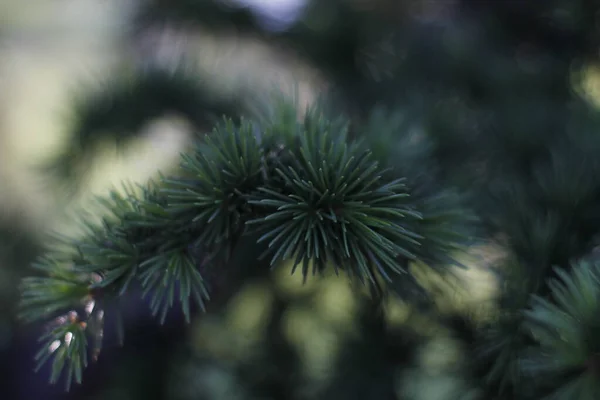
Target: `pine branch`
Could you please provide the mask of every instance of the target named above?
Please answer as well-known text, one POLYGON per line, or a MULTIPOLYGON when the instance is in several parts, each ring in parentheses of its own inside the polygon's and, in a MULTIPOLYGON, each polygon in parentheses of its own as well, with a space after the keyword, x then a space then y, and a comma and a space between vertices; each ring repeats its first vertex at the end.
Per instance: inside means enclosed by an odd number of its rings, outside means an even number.
POLYGON ((525 326, 536 343, 523 354, 521 366, 524 376, 528 378, 528 385, 535 385, 537 390, 546 399, 595 399, 600 391, 600 356, 600 269, 597 263, 584 260, 575 265, 570 274, 558 268, 556 272, 560 279, 553 279, 550 283, 551 299, 534 296, 532 300, 532 307, 525 312, 526 321, 525 326))
POLYGON ((83 371, 88 364, 87 349, 88 344, 85 330, 86 324, 78 319, 76 313, 72 312, 67 316, 61 318, 58 325, 39 339, 45 343, 35 357, 37 362, 37 371, 52 357, 52 362, 50 382, 55 384, 64 372, 65 386, 66 390, 69 390, 73 381, 80 384, 82 381, 82 375, 83 371))
POLYGON ((72 268, 65 267, 64 264, 50 258, 40 258, 32 267, 45 275, 38 277, 28 277, 24 278, 21 285, 22 289, 21 304, 21 318, 29 323, 57 313, 74 305, 82 304, 89 293, 88 287, 92 282, 92 278, 80 275, 72 268))
POLYGON ((338 131, 334 140, 330 135, 328 122, 316 115, 306 117, 315 126, 309 127, 300 138, 299 150, 290 152, 290 164, 277 166, 275 172, 285 187, 263 187, 249 203, 265 210, 266 216, 248 222, 256 225, 263 235, 258 242, 269 240, 269 252, 272 256, 272 264, 288 258, 295 258, 294 265, 302 264, 303 276, 308 275, 309 262, 313 260, 313 273, 324 269, 326 264, 331 263, 336 267, 347 269, 353 275, 374 282, 373 267, 389 280, 389 274, 406 272, 396 260, 398 256, 414 258, 400 243, 417 243, 418 235, 405 229, 399 221, 403 219, 420 218, 420 214, 412 210, 406 200, 408 194, 401 179, 380 183, 383 172, 372 159, 369 153, 361 150, 359 143, 347 144, 344 131, 338 131))
MULTIPOLYGON (((93 224, 83 219, 84 236, 66 241, 66 246, 51 248, 43 260, 58 260, 40 264, 48 276, 42 284, 32 277, 24 281, 23 314, 28 321, 43 319, 48 312, 74 312, 79 307, 109 298, 118 298, 128 292, 133 285, 141 285, 145 296, 151 296, 151 309, 163 321, 177 298, 187 320, 191 318, 192 303, 202 309, 209 296, 209 283, 203 277, 211 270, 227 275, 229 261, 239 239, 259 236, 256 245, 274 268, 287 259, 294 260, 292 271, 301 263, 303 276, 329 268, 343 271, 371 288, 379 289, 378 276, 384 277, 388 284, 406 279, 407 287, 415 283, 405 266, 407 260, 442 263, 443 259, 437 257, 462 243, 462 237, 450 233, 447 221, 458 222, 456 213, 442 210, 443 197, 436 203, 411 198, 411 189, 393 169, 380 167, 364 143, 348 139, 346 125, 342 120, 327 118, 318 106, 308 110, 303 119, 291 117, 288 104, 258 123, 245 119, 239 123, 226 119, 182 157, 179 174, 138 188, 126 186, 123 193, 113 192, 107 197, 98 199, 105 211, 101 224, 93 224)), ((72 350, 56 353, 55 362, 65 362, 77 369, 84 367, 82 347, 72 350)), ((76 323, 62 324, 61 335, 66 328, 73 335, 85 336, 87 324, 93 313, 88 312, 76 323)), ((110 314, 114 310, 101 308, 110 314)))
MULTIPOLYGON (((95 339, 91 350, 92 356, 96 357, 100 350, 103 325, 103 310, 99 307, 95 307, 91 289, 95 277, 90 274, 81 274, 57 258, 58 259, 42 258, 33 266, 47 276, 24 278, 22 282, 21 319, 31 322, 43 319, 53 318, 49 324, 46 332, 39 340, 43 343, 35 357, 37 371, 52 359, 50 383, 56 383, 63 375, 65 387, 68 391, 73 382, 81 383, 83 371, 88 364, 89 347, 88 334, 95 339), (79 317, 84 314, 84 318, 79 317)), ((66 254, 54 254, 57 256, 66 254)))

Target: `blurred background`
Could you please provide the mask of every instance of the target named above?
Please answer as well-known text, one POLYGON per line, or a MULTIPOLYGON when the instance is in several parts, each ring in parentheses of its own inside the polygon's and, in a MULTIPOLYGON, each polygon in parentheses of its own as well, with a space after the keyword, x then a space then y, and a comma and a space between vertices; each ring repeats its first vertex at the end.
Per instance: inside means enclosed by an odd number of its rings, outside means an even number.
MULTIPOLYGON (((90 207, 92 196, 105 193, 125 179, 139 183, 175 165, 194 132, 210 129, 210 122, 192 118, 178 107, 151 116, 129 133, 133 138, 124 152, 117 152, 108 140, 98 142, 79 191, 65 196, 65 186, 48 178, 40 167, 71 146, 78 115, 73 116, 76 100, 109 87, 113 78, 150 67, 168 70, 191 64, 202 94, 203 113, 237 115, 252 111, 274 86, 297 97, 301 109, 326 90, 345 112, 360 120, 371 107, 409 105, 420 111, 433 97, 483 99, 492 89, 504 94, 519 90, 539 91, 547 99, 562 96, 562 79, 573 74, 585 77, 570 87, 594 98, 600 90, 596 77, 597 42, 590 39, 590 26, 597 26, 598 15, 588 16, 584 1, 572 1, 579 9, 563 9, 566 2, 535 8, 505 2, 405 0, 0 0, 0 400, 107 399, 113 400, 164 399, 182 400, 287 399, 446 399, 452 388, 463 387, 466 400, 470 391, 456 367, 460 362, 460 349, 424 315, 391 299, 387 327, 377 326, 365 301, 341 279, 330 278, 302 285, 301 277, 280 273, 251 277, 188 326, 176 315, 161 327, 135 295, 127 300, 125 345, 121 347, 108 335, 101 357, 85 373, 83 384, 66 393, 61 385, 47 384, 48 371, 33 372, 40 326, 23 326, 17 319, 18 283, 42 248, 45 236, 54 231, 71 232, 77 224, 70 210, 90 207), (539 16, 539 25, 532 24, 532 15, 539 16)), ((430 282, 445 308, 480 312, 494 295, 494 285, 482 266, 495 256, 495 249, 476 249, 464 257, 479 256, 476 268, 468 274, 468 297, 449 283, 430 282)), ((231 285, 217 280, 217 288, 231 285)))

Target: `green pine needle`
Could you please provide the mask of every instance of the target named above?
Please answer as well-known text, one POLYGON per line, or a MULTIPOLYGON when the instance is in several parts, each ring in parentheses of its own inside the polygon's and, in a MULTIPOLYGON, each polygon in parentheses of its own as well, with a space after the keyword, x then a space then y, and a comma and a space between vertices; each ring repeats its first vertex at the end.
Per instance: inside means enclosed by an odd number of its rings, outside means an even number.
POLYGON ((452 191, 439 191, 430 195, 413 195, 412 199, 418 206, 421 218, 408 223, 407 228, 419 234, 421 238, 418 244, 406 243, 407 248, 421 261, 431 267, 445 267, 449 265, 464 267, 456 257, 457 252, 466 249, 473 238, 470 234, 470 230, 475 221, 475 216, 464 207, 461 196, 452 191))
POLYGON ((137 279, 139 265, 145 260, 154 256, 156 251, 170 238, 168 226, 167 214, 164 210, 164 200, 159 193, 158 185, 151 181, 146 187, 141 186, 137 189, 130 185, 125 187, 124 194, 113 190, 108 197, 97 199, 105 214, 101 226, 84 222, 85 236, 81 239, 73 242, 78 251, 79 255, 74 261, 78 270, 87 273, 96 273, 102 278, 95 283, 93 287, 107 289, 111 292, 121 295, 125 293, 133 281, 137 279))
POLYGON ((55 320, 56 326, 39 339, 43 344, 35 357, 37 363, 36 372, 51 360, 51 370, 50 383, 57 383, 62 375, 65 382, 65 388, 68 392, 73 382, 80 384, 82 381, 82 374, 88 363, 86 328, 86 324, 78 320, 75 313, 71 313, 68 315, 60 317, 55 320))
POLYGON ((71 268, 67 268, 62 264, 50 258, 41 258, 32 265, 37 270, 47 273, 47 276, 37 277, 25 277, 22 282, 22 292, 20 306, 20 316, 24 321, 32 322, 82 305, 84 300, 89 294, 89 288, 92 282, 90 276, 81 274, 71 268))
POLYGON ((531 384, 535 384, 548 394, 548 399, 595 399, 600 391, 600 307, 600 269, 595 262, 583 261, 574 267, 570 275, 562 269, 555 269, 559 278, 550 282, 552 300, 534 296, 531 309, 525 312, 527 330, 538 345, 527 350, 522 362, 523 372, 530 378, 531 384))
POLYGON ((201 309, 205 309, 205 301, 210 299, 204 281, 193 260, 187 255, 180 252, 173 252, 169 254, 162 254, 141 264, 143 271, 140 276, 144 290, 144 296, 151 294, 151 310, 155 316, 160 313, 160 324, 164 323, 168 310, 173 306, 177 289, 179 292, 178 299, 181 305, 187 323, 191 321, 190 306, 191 301, 195 302, 201 309))
POLYGON ((244 223, 251 211, 247 202, 247 195, 255 191, 263 183, 263 153, 254 132, 254 127, 249 121, 243 121, 239 126, 235 126, 232 121, 226 119, 224 123, 216 128, 214 132, 206 137, 206 145, 200 146, 192 153, 183 155, 182 168, 186 178, 165 179, 166 188, 162 192, 167 196, 168 202, 167 211, 173 219, 181 221, 182 230, 188 230, 193 226, 201 227, 198 240, 204 244, 210 246, 230 240, 240 234, 244 229, 244 223))
POLYGON ((289 150, 290 165, 280 165, 276 171, 284 184, 282 188, 261 188, 250 203, 263 208, 266 215, 247 222, 263 233, 258 242, 268 243, 267 254, 271 254, 271 264, 294 258, 294 268, 302 263, 304 278, 308 275, 309 264, 313 263, 313 273, 323 270, 330 261, 336 268, 345 269, 363 281, 375 282, 375 269, 390 281, 390 273, 405 273, 399 258, 414 258, 414 254, 406 249, 405 244, 418 244, 419 235, 406 229, 402 221, 420 219, 420 214, 411 208, 403 179, 393 180, 384 177, 387 172, 381 169, 357 143, 347 144, 344 131, 335 130, 335 141, 330 132, 333 124, 323 116, 309 113, 305 134, 300 137, 300 148, 289 150))

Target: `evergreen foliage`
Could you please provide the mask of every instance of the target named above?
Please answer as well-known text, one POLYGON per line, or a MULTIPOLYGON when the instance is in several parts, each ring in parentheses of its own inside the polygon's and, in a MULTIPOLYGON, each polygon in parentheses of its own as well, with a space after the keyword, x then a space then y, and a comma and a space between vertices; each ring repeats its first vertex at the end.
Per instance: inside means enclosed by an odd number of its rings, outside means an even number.
MULTIPOLYGON (((104 208, 101 224, 82 217, 85 234, 52 242, 35 265, 42 275, 23 279, 22 317, 29 322, 54 319, 38 357, 40 365, 52 361, 51 381, 80 382, 89 354, 96 356, 101 344, 87 345, 88 338, 101 338, 103 316, 119 311, 118 301, 139 286, 162 324, 177 302, 188 322, 197 310, 210 308, 218 277, 236 282, 286 266, 304 276, 343 272, 350 277, 365 309, 359 327, 364 334, 345 346, 335 378, 313 398, 399 398, 392 374, 409 368, 424 337, 386 325, 386 298, 398 297, 418 309, 462 344, 466 356, 460 367, 477 399, 597 399, 600 393, 600 265, 595 252, 600 232, 600 165, 598 160, 600 109, 578 90, 582 79, 571 70, 591 60, 590 49, 597 45, 597 27, 583 15, 598 12, 598 5, 584 0, 534 9, 514 2, 483 3, 463 0, 445 27, 384 19, 377 11, 335 25, 320 45, 330 50, 340 36, 346 39, 329 60, 318 46, 310 46, 318 33, 303 31, 303 23, 276 37, 299 48, 307 46, 306 58, 332 76, 333 87, 327 98, 300 114, 296 104, 275 95, 259 113, 240 108, 216 111, 226 115, 209 134, 195 136, 177 171, 137 188, 131 187, 98 200, 104 208), (419 277, 426 272, 450 280, 461 263, 457 255, 480 243, 495 243, 505 254, 493 267, 499 290, 495 311, 483 323, 461 313, 443 316, 419 277), (358 34, 369 33, 367 43, 357 43, 358 34), (525 43, 532 53, 515 56, 525 43), (564 9, 564 14, 552 12, 551 7, 564 9)), ((121 140, 137 133, 142 122, 174 107, 201 129, 206 106, 201 88, 177 73, 167 79, 161 72, 141 76, 132 86, 118 82, 102 95, 79 103, 78 152, 100 137, 92 132, 110 131, 121 140)), ((149 2, 140 21, 156 24, 156 18, 204 22, 199 2, 149 2)), ((301 383, 278 376, 252 387, 257 397, 269 386, 280 398, 288 398, 301 383)), ((269 346, 295 359, 272 331, 269 346)), ((277 298, 277 324, 282 317, 287 301, 277 298)), ((251 20, 235 17, 232 22, 258 30, 251 20)), ((466 390, 448 397, 462 399, 473 392, 466 390)))
MULTIPOLYGON (((151 296, 151 309, 164 322, 168 309, 173 306, 177 292, 186 319, 190 320, 190 301, 202 308, 209 297, 202 270, 217 268, 226 275, 228 262, 242 236, 251 236, 262 250, 268 265, 275 267, 288 259, 293 260, 292 273, 300 264, 303 275, 322 273, 329 267, 344 271, 380 295, 380 278, 393 283, 409 272, 405 267, 408 260, 441 264, 453 250, 458 250, 467 237, 451 235, 463 222, 462 216, 454 212, 440 212, 427 203, 411 200, 410 190, 393 170, 383 170, 374 160, 363 143, 347 139, 344 126, 331 121, 317 107, 307 111, 303 121, 287 120, 283 136, 277 128, 285 121, 277 121, 258 136, 259 126, 248 120, 236 124, 228 118, 188 153, 182 155, 181 176, 166 177, 141 189, 141 194, 130 188, 122 195, 114 191, 108 199, 99 199, 108 212, 100 225, 86 224, 86 234, 81 238, 67 239, 63 247, 51 248, 38 265, 48 276, 37 278, 26 278, 23 283, 23 316, 28 320, 44 318, 69 308, 77 309, 101 296, 122 296, 135 281, 151 296), (436 260, 435 254, 442 254, 444 259, 436 260)), ((86 364, 81 351, 70 350, 70 342, 63 340, 57 351, 57 366, 66 362, 77 380, 86 364)), ((86 320, 57 316, 65 325, 60 332, 81 340, 86 320)))

